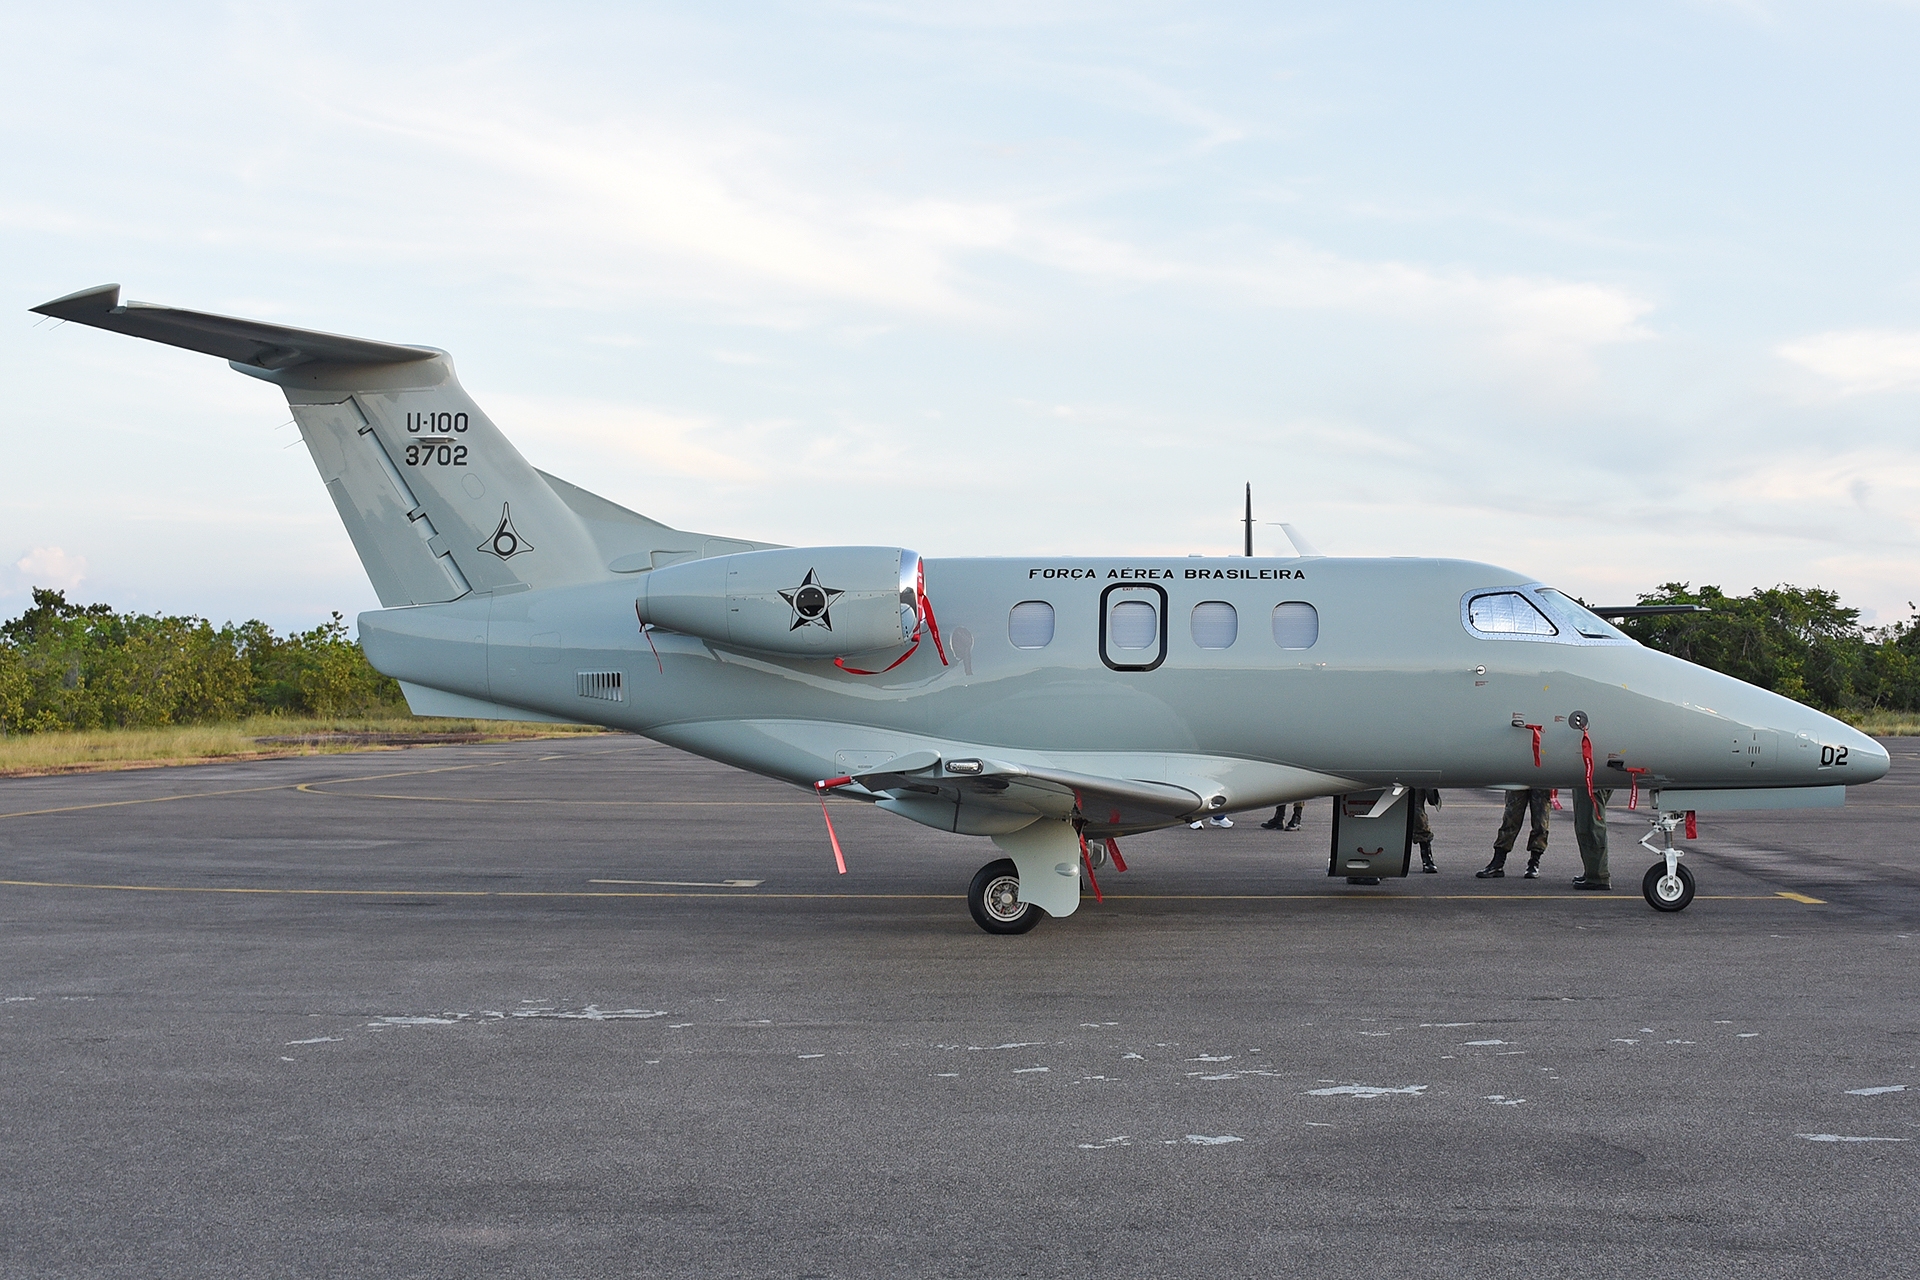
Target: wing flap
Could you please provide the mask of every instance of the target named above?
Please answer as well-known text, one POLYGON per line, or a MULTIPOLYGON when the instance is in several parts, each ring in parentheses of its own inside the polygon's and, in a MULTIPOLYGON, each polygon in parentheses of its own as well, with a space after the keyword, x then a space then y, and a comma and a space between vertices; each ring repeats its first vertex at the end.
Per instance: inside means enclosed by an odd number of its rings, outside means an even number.
POLYGON ((313 362, 358 365, 400 364, 427 359, 441 353, 431 348, 392 344, 138 302, 119 303, 120 285, 114 284, 83 290, 30 309, 35 313, 220 357, 241 365, 278 371, 313 362))
POLYGON ((1090 834, 1118 834, 1161 827, 1202 810, 1202 796, 1186 787, 1160 781, 1107 777, 1047 767, 981 759, 942 761, 936 752, 921 750, 849 776, 866 791, 896 798, 938 799, 958 806, 1043 817, 1082 817, 1090 834))

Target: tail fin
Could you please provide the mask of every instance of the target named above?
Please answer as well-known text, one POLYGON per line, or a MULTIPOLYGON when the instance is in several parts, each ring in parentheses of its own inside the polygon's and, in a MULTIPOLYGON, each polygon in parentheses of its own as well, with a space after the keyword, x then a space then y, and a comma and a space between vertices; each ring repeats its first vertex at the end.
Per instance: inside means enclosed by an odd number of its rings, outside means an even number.
POLYGON ((661 525, 532 468, 460 386, 448 354, 432 348, 387 344, 139 303, 118 304, 119 286, 109 285, 60 298, 32 310, 58 318, 224 357, 236 370, 279 385, 383 606, 445 602, 476 591, 497 593, 584 582, 684 559, 751 549, 766 545, 690 534, 661 525))

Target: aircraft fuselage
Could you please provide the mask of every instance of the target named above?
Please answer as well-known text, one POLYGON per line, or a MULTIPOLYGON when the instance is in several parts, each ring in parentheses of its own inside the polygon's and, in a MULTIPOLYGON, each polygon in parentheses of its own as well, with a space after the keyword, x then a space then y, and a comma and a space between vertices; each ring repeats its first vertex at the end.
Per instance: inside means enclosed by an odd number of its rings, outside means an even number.
POLYGON ((909 660, 885 675, 853 675, 824 660, 746 651, 655 628, 650 649, 633 616, 640 574, 575 587, 549 588, 361 615, 361 636, 376 666, 403 681, 493 703, 622 728, 802 785, 937 743, 948 758, 1015 750, 1065 768, 1113 774, 1115 757, 1148 756, 1225 796, 1229 811, 1371 786, 1584 786, 1583 719, 1597 786, 1717 788, 1806 787, 1870 781, 1886 772, 1887 754, 1865 734, 1801 704, 1609 634, 1582 636, 1570 616, 1550 618, 1554 636, 1472 630, 1465 602, 1488 593, 1540 593, 1530 578, 1488 565, 1447 559, 1043 558, 926 560, 925 578, 947 663, 928 637, 909 660), (1108 635, 1118 601, 1148 605, 1156 634, 1108 635), (1011 634, 1020 605, 1050 606, 1051 635, 1011 634), (618 702, 587 680, 592 673, 618 673, 618 702), (1310 607, 1310 633, 1291 619, 1310 607))

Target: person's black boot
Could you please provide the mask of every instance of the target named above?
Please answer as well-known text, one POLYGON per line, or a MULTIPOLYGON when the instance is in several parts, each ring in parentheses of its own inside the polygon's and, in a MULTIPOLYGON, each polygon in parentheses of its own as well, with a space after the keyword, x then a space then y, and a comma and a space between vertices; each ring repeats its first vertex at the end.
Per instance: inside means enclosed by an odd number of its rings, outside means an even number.
POLYGON ((1534 879, 1539 878, 1540 873, 1539 868, 1539 857, 1536 856, 1529 859, 1523 878, 1534 879))
POLYGON ((1504 878, 1504 859, 1492 861, 1487 867, 1475 873, 1476 878, 1484 879, 1489 878, 1504 878))
POLYGON ((1430 842, 1424 842, 1420 845, 1423 873, 1437 873, 1437 868, 1432 858, 1430 842))
POLYGON ((1271 819, 1259 824, 1260 829, 1274 831, 1284 830, 1283 814, 1284 806, 1280 806, 1271 819))

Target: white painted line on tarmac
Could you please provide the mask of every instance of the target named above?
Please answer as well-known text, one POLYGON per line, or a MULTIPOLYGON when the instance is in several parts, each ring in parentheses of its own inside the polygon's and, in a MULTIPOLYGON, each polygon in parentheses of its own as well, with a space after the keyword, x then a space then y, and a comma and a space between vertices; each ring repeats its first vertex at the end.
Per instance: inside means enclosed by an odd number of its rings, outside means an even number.
POLYGON ((588 884, 635 885, 663 887, 712 888, 752 888, 767 883, 760 879, 730 879, 718 882, 691 882, 656 880, 624 879, 589 879, 588 884))

